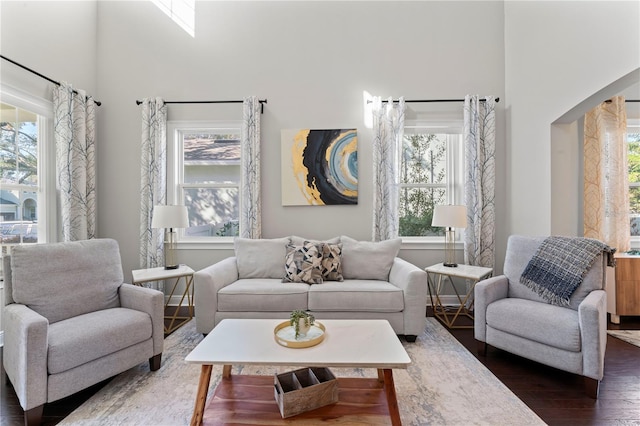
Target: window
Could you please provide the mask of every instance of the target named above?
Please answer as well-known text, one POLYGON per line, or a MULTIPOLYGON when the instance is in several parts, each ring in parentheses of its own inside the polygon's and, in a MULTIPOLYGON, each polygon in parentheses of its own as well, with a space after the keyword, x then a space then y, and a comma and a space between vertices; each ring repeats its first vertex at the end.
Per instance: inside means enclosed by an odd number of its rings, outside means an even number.
POLYGON ((192 37, 195 37, 195 0, 152 0, 153 4, 157 6, 161 10, 192 37))
POLYGON ((399 158, 399 235, 403 237, 440 237, 444 235, 444 229, 440 227, 430 227, 434 206, 441 204, 462 204, 464 191, 463 182, 463 169, 464 153, 462 147, 462 128, 455 126, 406 125, 404 131, 404 137, 399 158))
POLYGON ((631 234, 632 240, 640 241, 640 121, 636 124, 629 120, 629 124, 627 128, 628 156, 627 160, 628 164, 629 188, 630 208, 631 234))
POLYGON ((173 140, 168 155, 169 164, 175 164, 174 173, 169 176, 169 182, 175 190, 174 199, 168 201, 187 206, 190 225, 181 236, 181 241, 220 241, 225 237, 239 236, 241 166, 240 162, 241 146, 240 122, 227 124, 211 123, 188 123, 176 122, 168 124, 173 140))
POLYGON ((1 86, 2 102, 0 106, 0 244, 3 254, 7 254, 13 245, 51 241, 55 239, 54 225, 56 220, 55 207, 55 153, 51 146, 52 108, 51 104, 44 100, 35 98, 7 86, 1 86))

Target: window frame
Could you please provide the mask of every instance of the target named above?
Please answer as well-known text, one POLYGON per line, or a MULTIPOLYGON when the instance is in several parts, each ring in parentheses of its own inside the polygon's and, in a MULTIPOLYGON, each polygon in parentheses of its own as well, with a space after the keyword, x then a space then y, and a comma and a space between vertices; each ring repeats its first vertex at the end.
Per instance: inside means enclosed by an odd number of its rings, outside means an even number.
MULTIPOLYGON (((242 120, 231 120, 223 121, 215 120, 193 121, 167 121, 167 204, 184 205, 183 191, 188 188, 223 188, 236 187, 236 185, 224 183, 212 183, 184 184, 184 176, 183 134, 197 132, 236 133, 241 136, 242 120)), ((219 237, 215 236, 207 237, 186 237, 183 229, 177 229, 177 246, 181 249, 220 249, 224 250, 233 249, 233 243, 234 237, 219 237)), ((241 200, 242 192, 241 175, 237 185, 239 197, 241 200)))
MULTIPOLYGON (((405 120, 404 133, 418 133, 447 134, 446 146, 446 202, 450 204, 464 204, 465 190, 465 156, 462 120, 438 121, 414 120, 405 120)), ((405 244, 411 249, 432 247, 436 245, 440 246, 444 244, 444 236, 401 236, 403 247, 405 244)), ((404 184, 398 183, 398 190, 407 187, 428 188, 433 184, 404 184)), ((455 233, 456 249, 464 242, 464 230, 455 233)), ((402 146, 398 146, 398 159, 402 158, 402 146)))
MULTIPOLYGON (((53 103, 46 99, 37 97, 22 90, 0 82, 0 102, 34 113, 38 116, 38 161, 38 185, 36 191, 38 197, 37 206, 37 217, 38 243, 53 242, 58 240, 58 228, 59 216, 57 212, 56 187, 56 156, 53 129, 53 103)), ((19 189, 11 185, 3 185, 3 189, 19 189)))

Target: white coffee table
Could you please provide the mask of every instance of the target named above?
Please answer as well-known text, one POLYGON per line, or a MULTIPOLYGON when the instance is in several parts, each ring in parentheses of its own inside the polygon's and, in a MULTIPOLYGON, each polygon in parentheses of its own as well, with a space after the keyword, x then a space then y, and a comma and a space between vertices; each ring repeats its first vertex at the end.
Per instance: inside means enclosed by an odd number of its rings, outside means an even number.
MULTIPOLYGON (((371 381, 376 382, 373 387, 378 389, 386 400, 388 412, 383 414, 389 417, 392 425, 401 425, 393 378, 392 369, 405 369, 412 362, 387 320, 318 320, 327 328, 324 340, 316 346, 300 349, 287 348, 278 344, 274 338, 274 328, 285 319, 225 319, 218 324, 186 358, 186 362, 202 365, 195 407, 191 425, 202 425, 210 379, 213 365, 223 365, 222 379, 216 390, 224 393, 227 402, 234 392, 231 365, 259 365, 305 367, 368 368, 378 369, 378 379, 354 378, 344 384, 351 386, 355 380, 363 381, 363 393, 371 392, 371 381)), ((262 385, 273 403, 270 407, 266 398, 263 404, 253 404, 269 408, 269 424, 274 421, 273 413, 280 415, 273 394, 273 376, 241 376, 234 376, 236 383, 262 385)), ((324 416, 333 415, 330 410, 339 403, 308 412, 324 416)), ((297 417, 281 419, 284 424, 294 421, 297 417)), ((313 414, 304 413, 305 419, 313 414)), ((338 382, 341 390, 341 382, 339 377, 338 382)), ((234 406, 241 406, 240 401, 234 406)))

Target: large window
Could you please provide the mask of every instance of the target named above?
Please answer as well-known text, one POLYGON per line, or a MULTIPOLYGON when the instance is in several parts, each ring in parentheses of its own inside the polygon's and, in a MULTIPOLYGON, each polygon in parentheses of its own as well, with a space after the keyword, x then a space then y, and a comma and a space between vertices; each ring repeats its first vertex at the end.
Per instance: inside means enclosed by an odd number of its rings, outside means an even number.
POLYGON ((628 153, 628 167, 629 185, 631 232, 631 238, 640 242, 640 123, 629 125, 627 131, 628 153))
POLYGON ((51 127, 52 105, 46 101, 31 97, 14 89, 3 86, 0 107, 0 243, 3 255, 8 253, 11 246, 18 244, 44 242, 54 239, 55 207, 55 166, 50 131, 51 127))
POLYGON ((442 227, 431 227, 434 206, 444 204, 462 204, 464 195, 463 176, 464 153, 462 147, 462 130, 457 127, 448 126, 406 125, 399 160, 399 179, 400 183, 399 210, 399 234, 403 237, 433 237, 445 235, 442 227))
POLYGON ((202 241, 218 241, 223 237, 239 236, 240 193, 241 171, 240 158, 241 152, 240 123, 176 123, 169 123, 170 133, 173 137, 169 157, 170 163, 175 165, 174 173, 170 175, 169 182, 175 190, 175 203, 187 205, 190 225, 183 233, 181 240, 202 241))

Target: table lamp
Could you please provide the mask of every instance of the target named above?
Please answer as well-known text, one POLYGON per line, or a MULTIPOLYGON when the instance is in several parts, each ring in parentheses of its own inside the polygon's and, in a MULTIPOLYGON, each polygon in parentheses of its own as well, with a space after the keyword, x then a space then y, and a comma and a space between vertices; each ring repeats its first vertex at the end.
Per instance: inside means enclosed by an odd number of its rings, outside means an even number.
POLYGON ((176 228, 184 228, 189 227, 187 207, 178 205, 156 205, 154 207, 151 228, 165 228, 165 264, 164 269, 177 269, 179 266, 176 261, 176 228))
POLYGON ((458 266, 455 260, 455 228, 465 228, 467 225, 466 206, 462 205, 435 205, 431 225, 435 227, 445 227, 445 260, 442 265, 449 267, 456 267, 458 266))

